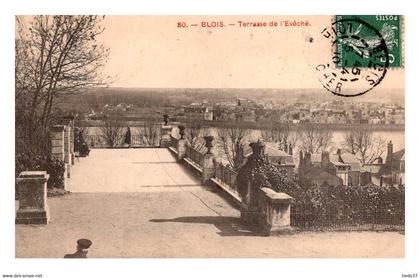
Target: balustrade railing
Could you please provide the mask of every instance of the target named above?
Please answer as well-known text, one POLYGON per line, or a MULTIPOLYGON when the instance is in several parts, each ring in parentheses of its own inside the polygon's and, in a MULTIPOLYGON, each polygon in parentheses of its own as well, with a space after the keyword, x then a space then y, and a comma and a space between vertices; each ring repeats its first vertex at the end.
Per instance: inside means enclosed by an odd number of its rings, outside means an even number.
POLYGON ((216 163, 215 179, 225 187, 225 189, 239 198, 239 194, 237 190, 236 184, 236 180, 238 175, 238 173, 229 167, 220 163, 216 163))
POLYGON ((186 145, 186 157, 190 159, 201 168, 203 168, 204 162, 204 154, 199 151, 188 145, 186 145))
POLYGON ((176 149, 177 147, 177 145, 178 139, 174 137, 171 135, 170 137, 171 141, 170 146, 176 149))
MULTIPOLYGON (((118 136, 113 140, 114 142, 113 146, 109 143, 105 136, 101 135, 83 135, 83 138, 87 144, 91 148, 105 148, 112 147, 116 148, 120 147, 124 147, 125 135, 118 136)), ((129 145, 131 147, 159 147, 160 137, 156 135, 156 138, 148 138, 143 135, 139 134, 137 135, 131 135, 131 141, 129 145)))

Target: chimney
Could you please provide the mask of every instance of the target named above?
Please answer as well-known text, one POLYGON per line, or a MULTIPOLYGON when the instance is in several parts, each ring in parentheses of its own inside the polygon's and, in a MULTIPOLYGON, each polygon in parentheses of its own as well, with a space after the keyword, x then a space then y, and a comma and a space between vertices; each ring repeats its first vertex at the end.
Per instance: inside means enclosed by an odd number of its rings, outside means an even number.
POLYGON ((307 152, 305 152, 304 160, 305 166, 306 167, 310 167, 311 165, 311 153, 307 152))
POLYGON ((377 159, 378 163, 379 164, 383 164, 383 159, 380 155, 377 159))
POLYGON ((321 169, 326 170, 324 169, 328 169, 329 163, 330 163, 329 154, 328 152, 322 152, 321 157, 321 169))
POLYGON ((341 149, 337 149, 336 155, 337 154, 340 158, 341 156, 341 149))
POLYGON ((284 142, 284 146, 283 151, 287 153, 288 153, 288 146, 287 142, 284 142))
POLYGON ((289 146, 289 155, 293 156, 293 147, 290 143, 289 146))
POLYGON ((388 144, 387 151, 386 164, 391 164, 392 162, 393 146, 392 142, 391 140, 388 144))

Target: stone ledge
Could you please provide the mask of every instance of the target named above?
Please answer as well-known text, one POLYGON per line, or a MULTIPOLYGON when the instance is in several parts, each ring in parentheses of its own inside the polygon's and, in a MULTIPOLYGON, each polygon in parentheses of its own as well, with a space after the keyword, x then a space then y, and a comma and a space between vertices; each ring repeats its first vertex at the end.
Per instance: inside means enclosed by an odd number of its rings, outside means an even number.
POLYGON ((57 125, 53 126, 49 128, 51 130, 49 131, 56 132, 60 132, 64 131, 65 127, 64 125, 57 125))
POLYGON ((188 158, 184 158, 183 161, 185 161, 187 165, 188 166, 190 166, 201 174, 199 175, 202 175, 203 171, 195 162, 188 158))
POLYGON ((285 193, 281 192, 276 192, 270 188, 264 187, 259 189, 263 192, 263 193, 267 199, 273 203, 289 203, 295 200, 294 199, 294 198, 285 193))
POLYGON ((30 179, 48 179, 49 177, 49 173, 48 175, 46 171, 24 171, 20 173, 17 179, 21 180, 30 179))

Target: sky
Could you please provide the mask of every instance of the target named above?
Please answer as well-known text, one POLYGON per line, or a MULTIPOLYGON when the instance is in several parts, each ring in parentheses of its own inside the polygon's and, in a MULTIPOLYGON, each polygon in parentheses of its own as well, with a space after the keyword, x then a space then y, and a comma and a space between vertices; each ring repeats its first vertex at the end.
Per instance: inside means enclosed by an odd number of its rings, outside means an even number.
MULTIPOLYGON (((119 87, 193 88, 317 88, 321 86, 317 78, 315 66, 331 59, 331 45, 320 37, 322 29, 331 24, 331 16, 169 16, 107 16, 103 23, 105 30, 100 40, 105 46, 110 48, 110 58, 103 72, 112 77, 114 81, 112 86, 119 87), (282 27, 240 27, 238 21, 249 22, 284 22, 282 27), (227 27, 217 28, 200 27, 202 22, 222 22, 227 27), (311 26, 283 26, 286 21, 308 22, 311 26), (184 22, 190 27, 184 28, 177 28, 178 22, 184 22), (190 25, 198 24, 197 28, 190 25)), ((384 88, 404 88, 404 70, 393 70, 388 72, 380 86, 384 88)))

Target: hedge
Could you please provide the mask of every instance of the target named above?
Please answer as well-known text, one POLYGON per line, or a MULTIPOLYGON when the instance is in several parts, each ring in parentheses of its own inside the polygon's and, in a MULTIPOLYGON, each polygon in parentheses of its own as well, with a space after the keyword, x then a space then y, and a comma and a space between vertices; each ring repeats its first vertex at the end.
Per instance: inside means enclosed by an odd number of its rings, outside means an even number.
POLYGON ((404 225, 405 221, 405 192, 404 187, 382 187, 373 185, 365 186, 321 186, 315 185, 304 187, 295 176, 292 181, 288 179, 285 170, 280 169, 274 165, 261 160, 255 162, 242 172, 243 176, 237 185, 246 184, 245 180, 250 180, 253 188, 268 187, 278 192, 284 192, 296 199, 292 205, 292 221, 295 225, 307 227, 312 226, 333 226, 339 224, 349 224, 353 225, 362 224, 373 224, 404 225))

